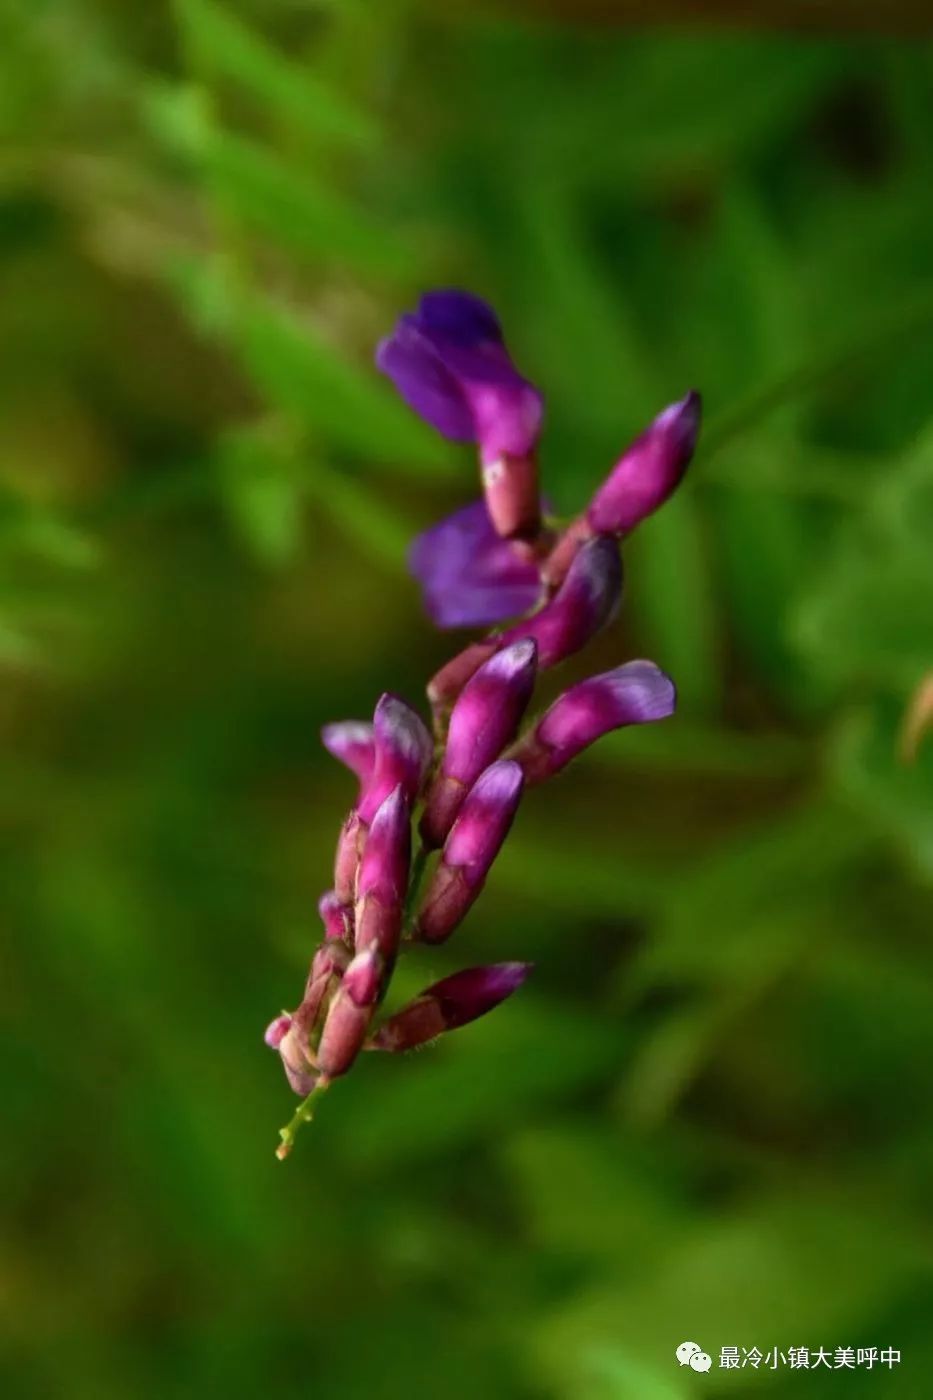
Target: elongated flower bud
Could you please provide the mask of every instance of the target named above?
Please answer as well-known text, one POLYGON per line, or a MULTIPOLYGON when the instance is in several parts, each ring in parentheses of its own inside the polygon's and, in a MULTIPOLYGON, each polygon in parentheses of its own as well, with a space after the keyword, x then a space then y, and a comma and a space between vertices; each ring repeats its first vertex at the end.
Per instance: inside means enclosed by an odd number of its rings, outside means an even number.
POLYGON ((342 721, 325 725, 321 732, 321 738, 325 748, 357 776, 363 790, 372 778, 376 754, 374 727, 372 723, 357 721, 342 721))
POLYGON ((595 533, 627 534, 645 518, 659 508, 678 486, 693 455, 700 423, 701 397, 692 390, 684 399, 667 407, 625 452, 605 482, 596 493, 586 513, 590 525, 595 533))
POLYGON ((348 815, 340 831, 335 857, 334 872, 334 895, 341 904, 352 905, 355 898, 356 882, 362 848, 366 834, 366 827, 358 813, 354 808, 348 815))
POLYGON ((433 742, 421 718, 406 702, 391 694, 384 694, 377 704, 374 717, 375 756, 374 771, 358 805, 360 819, 367 824, 372 821, 379 806, 396 787, 400 786, 409 804, 419 794, 433 756, 433 742))
POLYGON ((432 985, 383 1024, 370 1043, 371 1048, 395 1053, 411 1049, 431 1041, 441 1034, 460 1027, 484 1015, 508 997, 523 983, 533 964, 518 962, 507 962, 463 970, 432 985))
POLYGON ((501 646, 529 636, 538 643, 538 670, 548 669, 581 649, 613 616, 621 599, 622 571, 618 548, 614 540, 607 536, 599 536, 580 547, 558 592, 544 608, 505 632, 500 639, 501 646))
POLYGON ((541 719, 533 731, 522 739, 510 755, 520 765, 528 783, 538 783, 560 771, 574 757, 606 733, 625 726, 651 722, 669 717, 675 710, 676 691, 672 680, 651 661, 637 660, 581 682, 560 696, 541 719))
POLYGON ((339 899, 335 891, 330 891, 322 895, 318 903, 318 910, 328 939, 347 939, 352 931, 352 907, 339 899))
POLYGON ((510 829, 522 792, 523 778, 520 766, 509 760, 500 760, 485 771, 468 793, 445 844, 441 861, 432 878, 417 919, 417 937, 435 944, 444 941, 461 921, 481 891, 486 877, 510 829))
POLYGON ((374 947, 357 954, 350 964, 328 1009, 317 1053, 317 1063, 321 1074, 331 1079, 343 1074, 349 1069, 364 1044, 372 1015, 380 997, 384 973, 384 962, 374 947))
POLYGON ((421 826, 421 835, 428 846, 438 846, 442 844, 469 790, 480 775, 501 753, 514 736, 532 693, 535 679, 537 646, 533 638, 525 638, 506 647, 481 666, 464 687, 451 712, 446 746, 439 772, 430 790, 421 826))
POLYGON ((390 965, 397 951, 401 930, 410 864, 410 811, 404 794, 400 785, 384 801, 373 818, 360 864, 355 915, 355 946, 357 953, 374 946, 390 965))

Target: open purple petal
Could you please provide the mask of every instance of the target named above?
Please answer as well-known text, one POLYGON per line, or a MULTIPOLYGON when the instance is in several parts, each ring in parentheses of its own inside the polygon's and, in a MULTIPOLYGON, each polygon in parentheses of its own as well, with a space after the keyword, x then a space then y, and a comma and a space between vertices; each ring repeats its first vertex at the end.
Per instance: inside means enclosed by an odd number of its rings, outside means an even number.
POLYGON ((383 340, 377 348, 376 364, 392 381, 405 402, 420 416, 445 437, 459 441, 475 441, 476 431, 472 410, 457 379, 447 370, 432 344, 415 325, 412 317, 402 317, 393 335, 383 340))
POLYGON ((488 626, 525 613, 537 602, 541 589, 537 567, 510 543, 499 538, 494 529, 483 499, 461 509, 417 536, 409 553, 409 570, 422 586, 426 608, 435 623, 442 628, 488 626))

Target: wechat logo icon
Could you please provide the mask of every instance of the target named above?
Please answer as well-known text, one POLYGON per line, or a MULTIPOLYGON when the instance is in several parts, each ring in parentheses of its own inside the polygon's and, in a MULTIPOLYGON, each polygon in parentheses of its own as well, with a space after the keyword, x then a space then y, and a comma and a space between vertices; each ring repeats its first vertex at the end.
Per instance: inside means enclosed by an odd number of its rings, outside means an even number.
POLYGON ((712 1365, 711 1357, 701 1349, 699 1345, 693 1342, 684 1342, 677 1347, 675 1355, 678 1362, 681 1366, 689 1365, 694 1371, 701 1372, 709 1371, 712 1365))

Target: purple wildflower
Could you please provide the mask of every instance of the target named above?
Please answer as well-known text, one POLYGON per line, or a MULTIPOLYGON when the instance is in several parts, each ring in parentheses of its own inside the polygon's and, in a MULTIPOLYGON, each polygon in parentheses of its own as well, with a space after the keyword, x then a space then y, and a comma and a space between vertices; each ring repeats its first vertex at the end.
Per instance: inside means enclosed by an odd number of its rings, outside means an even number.
POLYGON ((415 538, 409 556, 409 569, 422 586, 427 611, 437 626, 444 628, 488 626, 525 613, 534 606, 541 594, 539 570, 525 545, 502 539, 493 528, 484 499, 458 510, 415 538))
POLYGON ((445 437, 478 443, 489 513, 496 531, 505 537, 535 533, 540 522, 536 469, 533 456, 544 412, 540 392, 517 371, 506 348, 499 320, 485 301, 465 292, 445 289, 424 295, 415 311, 402 316, 391 335, 378 345, 376 365, 389 376, 406 402, 445 437))

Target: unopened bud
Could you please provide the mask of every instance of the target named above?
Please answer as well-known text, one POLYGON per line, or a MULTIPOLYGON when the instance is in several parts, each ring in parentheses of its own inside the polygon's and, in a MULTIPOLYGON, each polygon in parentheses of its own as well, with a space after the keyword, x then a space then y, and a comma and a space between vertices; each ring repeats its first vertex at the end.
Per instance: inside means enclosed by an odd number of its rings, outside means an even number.
POLYGON ((384 694, 377 704, 374 717, 375 761, 373 774, 360 800, 358 809, 361 820, 368 825, 383 801, 399 785, 408 802, 413 802, 420 792, 433 756, 433 741, 421 718, 406 702, 391 694, 384 694))
POLYGON ((542 609, 504 633, 499 641, 501 646, 526 637, 534 638, 538 647, 538 670, 548 669, 581 649, 613 616, 621 599, 622 571, 618 548, 614 540, 607 536, 599 536, 581 545, 558 592, 542 609))
POLYGON ((391 1052, 401 1052, 429 1042, 441 1034, 460 1027, 484 1015, 511 995, 525 980, 532 967, 530 963, 508 962, 463 970, 432 985, 383 1024, 372 1040, 370 1047, 391 1052))
POLYGON ((557 773, 574 757, 606 733, 629 725, 653 722, 671 716, 676 704, 676 691, 672 680, 651 661, 636 660, 608 672, 592 677, 572 687, 557 699, 530 734, 523 738, 510 754, 521 766, 527 782, 537 783, 557 773))
POLYGON ((510 829, 521 795, 523 779, 519 764, 502 759, 486 770, 470 790, 446 841, 441 861, 430 883, 417 919, 417 935, 426 942, 443 942, 461 921, 481 891, 485 879, 510 829))
POLYGON ((391 962, 396 953, 401 930, 409 874, 411 833, 409 808, 401 787, 397 787, 384 801, 374 816, 366 842, 359 872, 355 916, 355 946, 358 952, 371 947, 377 948, 386 962, 391 962))
POLYGON ((596 533, 627 534, 665 502, 679 484, 693 455, 700 423, 701 399, 697 391, 691 391, 684 399, 667 407, 627 450, 595 495, 587 511, 588 522, 596 533))
POLYGON ((439 846, 443 842, 469 790, 480 775, 501 753, 514 736, 533 691, 536 667, 536 644, 533 638, 526 638, 504 648, 483 664, 467 683, 456 702, 450 717, 446 746, 439 772, 430 790, 420 832, 428 846, 439 846))
POLYGON ((381 993, 384 970, 383 960, 373 947, 356 955, 350 964, 329 1007, 318 1049, 317 1062, 321 1074, 331 1079, 343 1074, 349 1069, 364 1044, 370 1022, 381 993))

